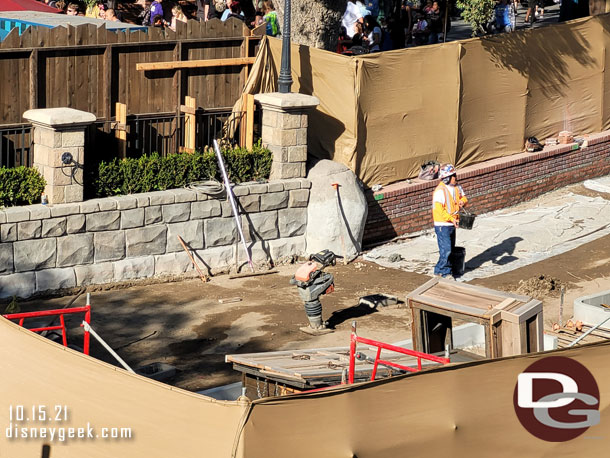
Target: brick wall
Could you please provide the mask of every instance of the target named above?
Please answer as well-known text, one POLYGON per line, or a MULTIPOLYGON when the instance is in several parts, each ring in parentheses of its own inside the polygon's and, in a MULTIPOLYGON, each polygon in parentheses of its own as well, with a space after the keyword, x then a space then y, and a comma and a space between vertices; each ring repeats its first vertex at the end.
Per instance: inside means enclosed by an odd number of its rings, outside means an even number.
MULTIPOLYGON (((518 204, 555 189, 590 178, 610 174, 610 130, 601 133, 587 136, 587 147, 578 148, 577 144, 552 146, 539 153, 522 153, 458 169, 459 181, 469 199, 469 210, 479 214, 518 204)), ((397 236, 408 234, 432 227, 431 204, 432 194, 439 181, 411 180, 390 185, 375 193, 371 192, 367 193, 369 211, 364 234, 364 245, 389 240, 397 236)))

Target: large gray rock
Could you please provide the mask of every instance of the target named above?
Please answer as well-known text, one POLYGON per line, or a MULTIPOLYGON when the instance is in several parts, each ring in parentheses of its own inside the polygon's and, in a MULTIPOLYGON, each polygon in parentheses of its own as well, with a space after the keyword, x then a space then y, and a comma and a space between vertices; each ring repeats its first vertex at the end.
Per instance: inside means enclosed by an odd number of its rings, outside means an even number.
POLYGON ((53 269, 45 269, 36 272, 36 287, 39 292, 51 290, 55 290, 65 288, 70 288, 76 286, 76 280, 74 270, 73 268, 55 268, 53 269))
POLYGON ((266 212, 262 213, 257 213, 241 216, 242 226, 246 242, 261 240, 268 240, 278 238, 278 216, 277 212, 266 212))
POLYGON ((142 257, 127 259, 115 262, 114 267, 115 281, 123 281, 132 279, 153 277, 154 273, 154 256, 146 256, 142 257))
POLYGON ((278 222, 280 237, 289 237, 304 235, 307 225, 307 208, 286 208, 278 211, 278 222))
MULTIPOLYGON (((42 221, 42 238, 51 237, 57 237, 62 236, 66 234, 67 227, 67 217, 60 217, 54 218, 46 219, 42 221)), ((85 215, 72 215, 68 217, 71 218, 81 216, 85 215)))
POLYGON ((94 234, 94 240, 95 262, 121 260, 125 255, 125 235, 124 231, 110 231, 108 232, 100 232, 94 234))
POLYGON ((166 249, 167 233, 167 229, 165 225, 154 226, 125 230, 126 251, 127 257, 135 257, 159 254, 164 254, 166 249))
POLYGON ((106 211, 106 212, 92 213, 86 215, 86 226, 88 231, 101 231, 116 230, 120 228, 121 211, 106 211))
POLYGON ((79 234, 69 235, 65 237, 61 237, 57 239, 57 267, 65 267, 84 264, 88 264, 94 262, 94 234, 87 233, 85 234, 79 234))
MULTIPOLYGON (((155 276, 170 275, 178 275, 191 274, 195 273, 194 268, 187 254, 184 252, 167 253, 169 254, 155 256, 155 276)), ((200 267, 203 271, 203 264, 196 259, 200 267)))
POLYGON ((26 273, 18 273, 10 275, 0 276, 0 298, 5 298, 15 296, 23 298, 26 298, 34 294, 36 290, 36 274, 33 272, 28 272, 26 273))
POLYGON ((0 274, 5 274, 14 272, 13 255, 13 243, 2 243, 0 246, 0 274))
POLYGON ((179 241, 177 236, 181 237, 188 247, 194 250, 204 248, 203 220, 197 220, 180 223, 168 224, 167 241, 166 253, 181 251, 183 251, 183 248, 179 241))
POLYGON ((237 238, 237 231, 234 218, 214 218, 205 220, 204 225, 204 239, 206 248, 209 247, 228 245, 232 244, 237 238))
POLYGON ((14 250, 14 263, 16 272, 23 272, 55 267, 56 257, 56 238, 22 241, 18 241, 13 244, 14 250))
POLYGON ((344 165, 328 160, 320 160, 310 169, 307 177, 311 183, 311 191, 307 210, 306 249, 309 254, 325 249, 329 249, 337 254, 353 258, 361 252, 362 240, 368 210, 367 201, 359 181, 353 172, 344 165), (338 195, 334 188, 333 183, 339 183, 338 195), (344 239, 345 253, 342 248, 341 237, 344 239))
POLYGON ((74 269, 76 277, 76 283, 78 286, 111 283, 114 279, 114 268, 112 262, 101 263, 79 266, 75 266, 74 269))

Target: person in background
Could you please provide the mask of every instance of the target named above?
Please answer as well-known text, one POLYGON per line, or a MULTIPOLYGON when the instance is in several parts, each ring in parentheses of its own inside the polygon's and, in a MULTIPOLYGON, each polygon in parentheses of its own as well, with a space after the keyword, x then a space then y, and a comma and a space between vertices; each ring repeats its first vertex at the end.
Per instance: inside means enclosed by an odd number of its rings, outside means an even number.
POLYGON ((362 19, 362 15, 359 9, 354 0, 348 0, 346 10, 342 18, 341 24, 345 29, 348 37, 352 38, 355 33, 354 26, 358 21, 362 19))
POLYGON ((215 0, 214 3, 214 8, 216 12, 216 17, 222 20, 222 17, 227 9, 227 5, 225 1, 226 0, 215 0))
POLYGON ((443 30, 443 19, 439 5, 438 1, 434 1, 431 7, 428 11, 427 16, 427 20, 429 29, 428 44, 437 44, 442 36, 443 30))
POLYGON ((188 20, 181 7, 177 4, 175 4, 172 8, 171 10, 172 14, 172 18, 169 27, 172 31, 176 32, 176 22, 179 21, 186 23, 188 20))
POLYGON ((115 12, 115 10, 111 8, 109 8, 106 12, 105 18, 107 21, 120 22, 120 21, 116 15, 115 12))
POLYGON ((368 11, 369 11, 371 16, 377 20, 377 19, 379 15, 379 0, 368 0, 366 3, 366 7, 368 11))
POLYGON ((151 4, 149 0, 138 0, 137 4, 141 6, 142 10, 138 16, 139 24, 147 26, 151 24, 151 4))
POLYGON ((381 41, 382 33, 381 28, 377 21, 370 15, 369 15, 364 18, 364 29, 363 42, 367 44, 369 52, 379 52, 380 50, 381 41))
POLYGON ((67 15, 76 16, 78 15, 78 4, 74 3, 70 3, 67 8, 66 13, 67 15))
POLYGON ((245 22, 245 19, 242 13, 242 10, 239 2, 235 1, 232 1, 228 11, 229 11, 229 13, 224 20, 226 21, 227 20, 232 17, 240 20, 245 22))
POLYGON ((494 26, 496 33, 508 32, 512 32, 512 27, 510 17, 510 10, 511 6, 508 5, 507 0, 500 0, 500 2, 496 5, 494 9, 494 13, 495 19, 494 26))
POLYGON ((434 269, 434 274, 443 278, 454 279, 452 273, 451 254, 455 247, 456 237, 456 229, 459 224, 459 210, 467 204, 468 200, 464 193, 463 189, 457 183, 456 170, 454 166, 450 164, 445 164, 440 169, 439 175, 440 181, 433 194, 432 210, 435 230, 439 251, 439 259, 434 269))
POLYGON ((214 6, 213 0, 197 0, 197 18, 201 21, 207 21, 213 18, 217 17, 217 12, 214 6))
POLYGON ((163 8, 162 3, 163 0, 154 0, 151 4, 150 17, 151 15, 151 25, 155 25, 154 21, 155 21, 156 16, 161 16, 162 20, 164 17, 164 12, 163 8))
POLYGON ((267 24, 266 30, 266 34, 274 37, 280 34, 279 22, 276 11, 272 0, 263 0, 263 6, 264 20, 267 24))
POLYGON ((164 20, 162 15, 158 14, 152 18, 152 26, 162 28, 160 29, 164 29, 166 24, 166 21, 164 20))
POLYGON ((412 34, 413 38, 413 45, 418 46, 428 43, 428 32, 429 34, 428 24, 425 17, 422 13, 418 13, 417 17, 417 21, 414 26, 412 34))

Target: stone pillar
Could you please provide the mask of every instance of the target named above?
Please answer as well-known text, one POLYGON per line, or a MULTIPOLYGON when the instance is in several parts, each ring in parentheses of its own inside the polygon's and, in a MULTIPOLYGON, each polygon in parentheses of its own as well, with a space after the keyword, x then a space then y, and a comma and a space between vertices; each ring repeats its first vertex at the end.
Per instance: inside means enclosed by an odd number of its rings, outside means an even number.
POLYGON ((48 184, 45 189, 49 204, 79 202, 83 200, 83 177, 85 128, 96 120, 96 116, 90 113, 70 108, 52 108, 48 109, 35 109, 26 111, 22 116, 33 124, 33 138, 34 166, 38 168, 48 184))
POLYGON ((306 177, 308 111, 319 105, 319 99, 315 97, 296 93, 266 93, 255 95, 255 99, 261 104, 263 112, 262 141, 263 145, 271 150, 273 154, 273 162, 270 179, 280 179, 299 178, 306 177))

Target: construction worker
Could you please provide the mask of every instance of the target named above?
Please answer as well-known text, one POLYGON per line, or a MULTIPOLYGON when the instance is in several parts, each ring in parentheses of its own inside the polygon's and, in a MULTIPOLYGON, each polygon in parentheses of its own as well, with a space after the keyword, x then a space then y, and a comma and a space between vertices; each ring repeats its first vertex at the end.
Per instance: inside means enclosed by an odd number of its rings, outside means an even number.
POLYGON ((455 247, 456 235, 456 229, 459 224, 459 211, 468 201, 461 187, 457 183, 456 170, 454 166, 450 164, 446 164, 440 167, 439 175, 440 181, 433 195, 433 216, 435 231, 437 238, 439 253, 439 259, 434 269, 435 276, 440 276, 446 278, 453 279, 452 273, 451 254, 455 247))

